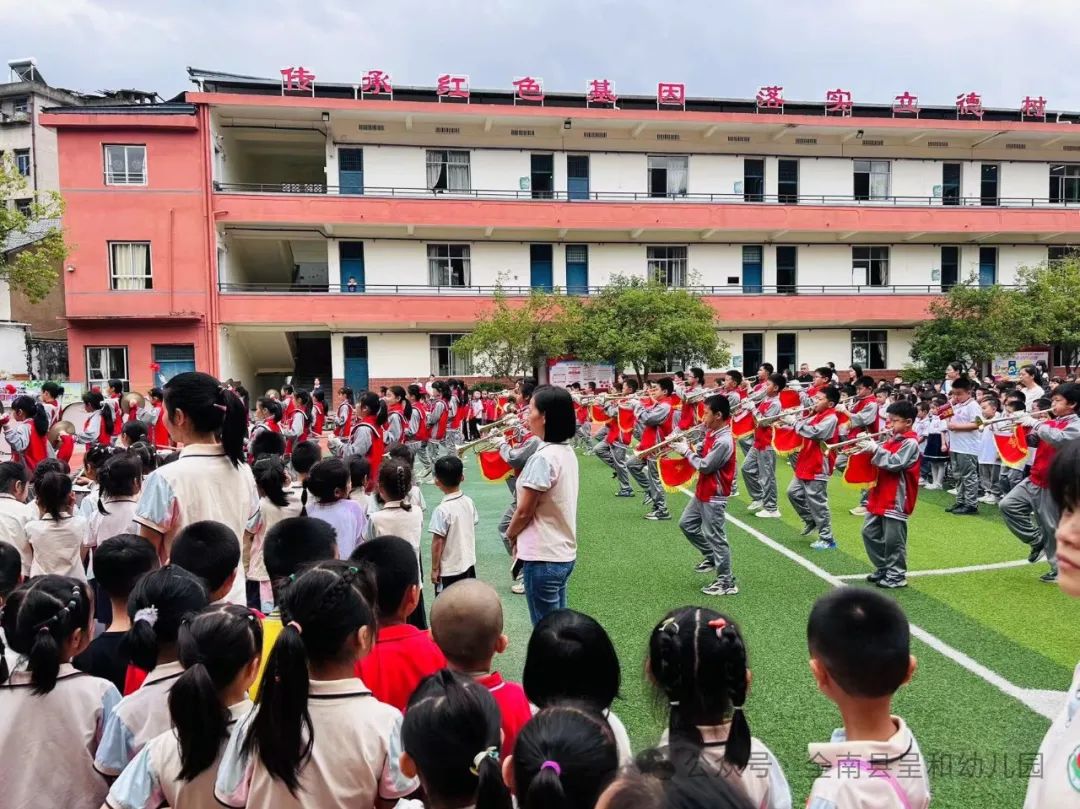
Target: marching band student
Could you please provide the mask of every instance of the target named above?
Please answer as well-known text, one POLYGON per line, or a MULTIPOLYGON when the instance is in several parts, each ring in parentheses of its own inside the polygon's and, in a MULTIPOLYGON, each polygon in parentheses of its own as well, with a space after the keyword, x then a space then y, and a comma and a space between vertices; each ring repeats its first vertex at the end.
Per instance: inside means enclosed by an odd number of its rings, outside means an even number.
MULTIPOLYGON (((1000 498, 999 480, 1002 467, 995 439, 995 434, 1006 434, 1012 429, 1012 425, 1004 424, 980 426, 979 472, 980 492, 979 502, 996 505, 1000 498)), ((985 396, 980 404, 981 417, 985 423, 1000 417, 1001 404, 999 400, 992 396, 985 396)))
POLYGON ((296 408, 294 387, 290 384, 286 384, 282 386, 280 394, 283 411, 282 420, 287 423, 291 420, 296 408))
POLYGON ((497 402, 496 395, 492 392, 488 392, 484 394, 482 402, 483 406, 482 424, 487 424, 495 420, 496 416, 496 410, 497 402))
POLYGON ((467 429, 467 440, 475 440, 479 438, 479 426, 484 417, 484 411, 483 396, 482 392, 478 390, 474 390, 469 405, 469 416, 466 423, 467 429))
MULTIPOLYGON (((776 472, 776 454, 772 444, 772 423, 762 426, 755 423, 754 431, 749 437, 751 444, 744 457, 742 473, 751 501, 748 508, 762 518, 779 518, 776 472)), ((781 374, 772 374, 764 391, 764 396, 754 408, 756 422, 772 418, 781 412, 780 391, 787 383, 781 374)), ((737 372, 729 372, 728 376, 734 383, 737 372)))
MULTIPOLYGON (((417 384, 410 384, 407 389, 407 394, 412 410, 406 433, 406 441, 423 469, 427 464, 427 457, 430 432, 427 423, 427 406, 424 400, 425 396, 422 387, 417 384)), ((373 470, 373 474, 377 474, 377 470, 373 470)))
POLYGON ((291 415, 287 405, 280 430, 287 439, 286 453, 290 456, 295 445, 312 439, 312 430, 313 420, 311 394, 301 389, 292 396, 292 408, 291 415))
POLYGON ((267 397, 263 397, 257 400, 255 412, 255 423, 251 430, 250 438, 251 442, 262 432, 282 433, 281 425, 282 411, 280 402, 267 397))
POLYGON ((112 436, 119 435, 125 415, 122 411, 121 397, 123 396, 123 384, 121 380, 115 379, 110 379, 107 384, 107 395, 104 400, 106 405, 112 410, 113 416, 113 421, 112 436))
POLYGON ((81 444, 88 445, 95 443, 109 445, 114 432, 114 412, 112 407, 105 403, 105 399, 100 392, 91 391, 83 394, 82 401, 86 412, 90 414, 85 423, 83 429, 76 433, 76 441, 81 444))
POLYGON ((698 450, 682 439, 673 444, 674 451, 683 455, 699 473, 694 495, 687 504, 679 523, 680 529, 694 547, 701 552, 704 558, 694 569, 699 572, 716 571, 716 580, 700 590, 707 595, 736 595, 738 591, 732 572, 730 549, 725 532, 725 517, 727 502, 736 473, 737 464, 735 445, 730 426, 730 403, 725 395, 713 395, 706 400, 702 425, 705 431, 704 441, 698 450))
POLYGON ((1039 441, 1029 477, 1019 483, 1000 501, 999 506, 1007 526, 1016 536, 1032 548, 1027 560, 1033 564, 1044 554, 1051 568, 1039 580, 1053 584, 1058 578, 1057 546, 1055 532, 1061 515, 1049 489, 1049 469, 1058 450, 1067 443, 1080 437, 1080 384, 1066 383, 1055 388, 1051 397, 1052 418, 1043 421, 1029 414, 1020 421, 1039 441))
POLYGON ((757 371, 756 377, 756 381, 752 384, 751 389, 752 393, 758 394, 765 390, 770 376, 775 372, 775 368, 771 363, 765 362, 760 365, 757 371))
MULTIPOLYGON (((387 420, 386 404, 373 391, 367 391, 361 396, 356 412, 358 417, 347 444, 332 438, 331 449, 345 461, 354 456, 366 457, 373 472, 380 468, 387 445, 384 430, 387 420)), ((374 492, 374 483, 370 482, 368 493, 374 492)))
POLYGON ((435 460, 447 451, 446 447, 449 423, 451 416, 451 404, 452 398, 450 390, 446 383, 437 380, 433 385, 435 393, 431 407, 427 413, 425 421, 430 433, 426 458, 422 459, 423 474, 422 479, 428 482, 431 478, 433 465, 435 460))
POLYGON ((953 380, 951 388, 953 399, 952 414, 947 423, 953 472, 957 479, 957 498, 955 504, 945 510, 954 514, 967 515, 977 514, 978 480, 978 457, 980 438, 978 431, 978 421, 980 417, 980 408, 971 395, 972 382, 966 376, 953 380))
POLYGON ((312 398, 312 431, 314 440, 318 440, 322 437, 324 430, 326 418, 325 394, 320 388, 311 394, 312 398))
POLYGON ((787 490, 788 499, 804 522, 802 537, 818 530, 819 539, 810 545, 815 550, 836 549, 832 530, 827 487, 833 468, 833 454, 823 451, 823 443, 836 441, 838 433, 838 419, 834 410, 840 395, 838 389, 828 386, 814 393, 813 411, 809 416, 801 418, 793 414, 783 417, 783 421, 794 428, 796 433, 803 438, 794 476, 787 490))
MULTIPOLYGON (((630 477, 626 464, 626 454, 633 437, 632 430, 622 430, 620 426, 619 413, 624 412, 632 413, 636 422, 636 405, 631 399, 618 400, 605 404, 605 414, 610 418, 605 427, 604 439, 597 444, 594 454, 612 468, 619 483, 619 489, 616 493, 616 497, 634 497, 634 492, 630 483, 630 477)), ((637 393, 638 387, 636 380, 628 378, 622 382, 622 392, 625 397, 632 397, 637 393)))
MULTIPOLYGON (((674 388, 670 377, 665 377, 649 385, 649 393, 638 416, 639 422, 642 426, 642 434, 638 446, 638 451, 648 450, 667 437, 672 432, 674 388)), ((646 493, 647 504, 652 509, 644 518, 651 520, 670 520, 671 516, 667 508, 665 492, 653 459, 630 456, 627 460, 627 466, 630 473, 646 493)))
POLYGON ((405 389, 401 386, 394 385, 389 388, 386 404, 386 408, 388 416, 385 441, 387 446, 404 443, 412 415, 412 406, 409 401, 405 389))
POLYGON ((64 394, 64 388, 57 383, 52 381, 47 381, 41 385, 40 400, 49 418, 49 426, 50 428, 60 420, 61 411, 60 402, 64 394))
POLYGON ((890 590, 907 586, 906 575, 907 522, 917 502, 920 458, 917 435, 911 430, 916 410, 910 402, 902 401, 890 405, 887 411, 889 437, 880 442, 866 436, 857 446, 859 452, 873 452, 871 462, 878 470, 876 484, 870 488, 862 532, 863 542, 874 572, 867 576, 867 581, 890 590))
POLYGON ((351 431, 354 409, 354 393, 352 388, 348 386, 342 386, 338 392, 341 400, 337 408, 333 431, 333 435, 339 438, 344 439, 348 437, 351 431))
POLYGON ((20 395, 13 401, 10 413, 5 413, 0 419, 4 437, 12 449, 12 461, 24 463, 32 473, 38 463, 51 455, 51 446, 48 441, 49 417, 43 405, 26 395, 20 395))
MULTIPOLYGON (((854 400, 847 404, 838 406, 838 412, 848 413, 848 439, 853 439, 863 435, 879 431, 879 408, 884 407, 875 394, 875 383, 872 377, 864 375, 856 378, 853 383, 855 388, 854 400)), ((848 512, 857 516, 867 515, 868 490, 863 490, 859 505, 848 512)), ((838 458, 838 467, 846 464, 846 455, 838 458)))
POLYGON ((166 425, 164 401, 164 394, 161 388, 155 387, 149 391, 149 419, 148 426, 151 442, 155 448, 165 448, 171 446, 171 440, 166 425))
MULTIPOLYGON (((1029 448, 1028 457, 1022 466, 1017 467, 1003 466, 998 479, 998 485, 1001 499, 1007 494, 1024 478, 1025 469, 1029 467, 1034 455, 1033 451, 1029 448)), ((1005 414, 1009 416, 1026 411, 1026 403, 1022 395, 1017 394, 1006 399, 1005 406, 1005 414)))
POLYGON ((703 369, 695 367, 690 369, 690 374, 684 385, 676 389, 675 396, 679 401, 680 405, 679 414, 677 425, 680 431, 686 431, 693 427, 697 421, 697 404, 693 402, 687 402, 687 397, 705 387, 705 377, 703 369))

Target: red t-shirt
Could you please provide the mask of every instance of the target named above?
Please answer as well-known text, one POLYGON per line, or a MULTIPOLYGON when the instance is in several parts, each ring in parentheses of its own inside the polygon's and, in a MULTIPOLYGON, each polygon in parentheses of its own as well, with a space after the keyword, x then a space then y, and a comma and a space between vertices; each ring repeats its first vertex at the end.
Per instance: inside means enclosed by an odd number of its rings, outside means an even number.
POLYGON ((380 629, 374 647, 370 653, 356 664, 356 674, 378 700, 404 711, 409 699, 421 680, 447 666, 445 657, 431 637, 430 632, 420 630, 408 624, 399 624, 380 629))
POLYGON ((494 672, 478 679, 477 682, 488 688, 500 708, 503 737, 502 755, 503 759, 512 754, 516 738, 521 729, 532 717, 530 704, 521 685, 504 681, 498 672, 494 672))

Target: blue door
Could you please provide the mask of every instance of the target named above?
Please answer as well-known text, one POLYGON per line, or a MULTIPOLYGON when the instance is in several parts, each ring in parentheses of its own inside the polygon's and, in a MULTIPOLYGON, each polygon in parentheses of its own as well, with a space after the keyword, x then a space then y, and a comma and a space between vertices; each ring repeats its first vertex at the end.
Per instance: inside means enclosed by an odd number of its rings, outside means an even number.
POLYGON ((363 242, 351 241, 341 241, 339 245, 340 269, 340 284, 342 292, 357 292, 361 293, 365 291, 365 274, 363 242))
POLYGON ((763 292, 762 246, 744 246, 742 258, 742 280, 744 293, 759 294, 763 292))
POLYGON ((541 290, 549 292, 553 291, 553 249, 551 244, 535 244, 530 246, 530 263, 531 271, 530 276, 532 289, 541 290))
POLYGON ((344 195, 360 195, 364 193, 363 170, 363 150, 356 148, 340 148, 338 153, 339 167, 339 181, 340 193, 344 195))
POLYGON ((981 247, 979 254, 979 280, 980 286, 990 286, 995 284, 997 279, 997 247, 981 247))
POLYGON ((196 371, 193 345, 153 345, 152 350, 153 360, 159 367, 155 374, 154 382, 156 387, 161 387, 178 374, 196 371))
POLYGON ((345 337, 343 341, 344 345, 345 365, 345 384, 358 393, 367 389, 369 384, 368 365, 368 349, 366 337, 345 337))
POLYGON ((589 155, 567 155, 567 195, 569 200, 589 200, 589 155))
POLYGON ((588 295, 588 254, 586 245, 567 245, 566 250, 566 289, 568 295, 588 295))

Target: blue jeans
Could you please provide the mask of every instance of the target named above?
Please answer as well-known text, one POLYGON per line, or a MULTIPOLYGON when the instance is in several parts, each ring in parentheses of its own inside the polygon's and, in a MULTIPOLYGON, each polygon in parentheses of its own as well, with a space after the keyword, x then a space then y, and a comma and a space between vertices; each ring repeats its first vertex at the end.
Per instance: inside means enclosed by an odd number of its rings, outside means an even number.
POLYGON ((534 626, 547 614, 559 609, 565 609, 567 605, 567 583, 576 562, 559 562, 525 561, 523 569, 524 586, 531 619, 534 626))

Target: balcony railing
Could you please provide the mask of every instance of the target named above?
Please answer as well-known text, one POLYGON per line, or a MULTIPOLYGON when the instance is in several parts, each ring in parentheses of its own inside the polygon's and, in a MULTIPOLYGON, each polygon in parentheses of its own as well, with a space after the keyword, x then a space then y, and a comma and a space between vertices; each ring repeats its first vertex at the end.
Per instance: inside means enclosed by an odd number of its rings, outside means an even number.
POLYGON ((851 205, 875 207, 1000 207, 1065 208, 1080 207, 1080 199, 1056 201, 1049 198, 1027 197, 950 197, 947 202, 940 196, 895 195, 867 198, 839 194, 817 195, 718 193, 693 192, 689 193, 656 195, 646 191, 535 191, 516 189, 433 190, 428 188, 366 186, 360 194, 338 186, 304 182, 248 183, 230 183, 214 182, 214 190, 221 193, 332 196, 416 199, 456 199, 549 202, 641 202, 790 205, 851 205))
MULTIPOLYGON (((511 297, 524 297, 537 290, 577 296, 598 294, 606 288, 601 286, 577 287, 547 287, 482 285, 460 286, 439 286, 404 284, 362 284, 351 290, 345 283, 334 289, 327 285, 276 283, 256 283, 220 282, 218 291, 227 294, 294 295, 313 294, 359 296, 430 296, 489 297, 498 292, 511 297)), ((869 294, 878 295, 936 295, 948 290, 950 284, 936 284, 924 285, 845 285, 839 284, 817 285, 807 284, 785 285, 734 284, 712 286, 704 285, 681 287, 690 292, 704 296, 775 295, 826 295, 853 296, 869 294)))

